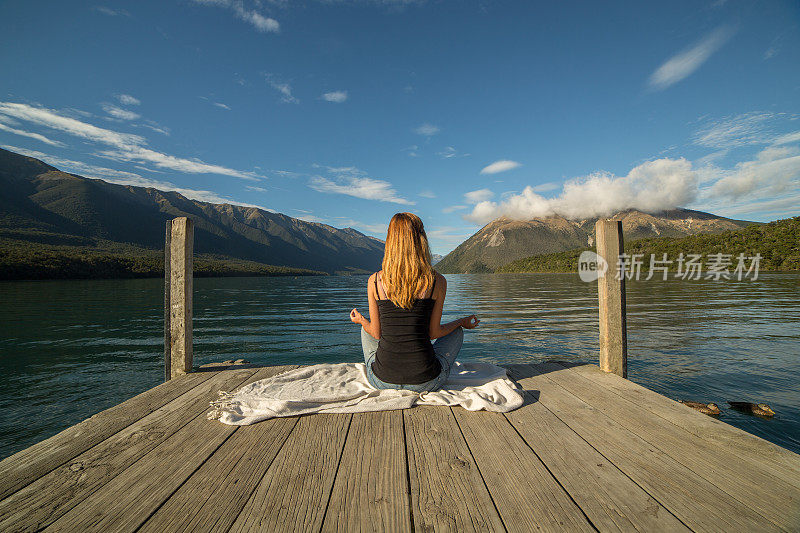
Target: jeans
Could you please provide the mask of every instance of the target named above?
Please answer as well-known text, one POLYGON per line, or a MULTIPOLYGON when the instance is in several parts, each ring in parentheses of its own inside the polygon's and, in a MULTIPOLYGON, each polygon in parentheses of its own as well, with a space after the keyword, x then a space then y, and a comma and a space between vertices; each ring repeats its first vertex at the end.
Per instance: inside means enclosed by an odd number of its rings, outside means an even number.
POLYGON ((396 389, 409 390, 417 392, 427 392, 440 389, 447 381, 452 367, 463 343, 463 329, 459 327, 447 335, 437 339, 433 343, 434 352, 441 365, 441 372, 435 379, 419 384, 394 384, 384 382, 377 378, 372 371, 372 364, 375 360, 379 342, 362 328, 361 333, 362 346, 366 367, 367 379, 376 389, 396 389))

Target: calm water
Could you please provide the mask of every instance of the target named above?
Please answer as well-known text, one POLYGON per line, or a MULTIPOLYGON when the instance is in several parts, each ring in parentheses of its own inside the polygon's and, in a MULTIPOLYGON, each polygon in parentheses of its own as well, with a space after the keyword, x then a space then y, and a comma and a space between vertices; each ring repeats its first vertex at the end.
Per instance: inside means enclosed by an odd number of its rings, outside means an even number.
MULTIPOLYGON (((161 280, 104 280, 86 281, 18 282, 0 284, 0 371, 0 459, 159 383, 163 378, 162 325, 163 288, 161 280)), ((713 401, 723 407, 725 400, 764 401, 778 413, 771 421, 724 410, 723 420, 800 453, 800 274, 762 274, 758 281, 645 281, 628 284, 629 378, 672 398, 713 401)), ((348 311, 355 306, 366 313, 365 277, 225 278, 195 280, 195 364, 239 358, 266 364, 304 364, 360 360, 359 330, 348 319, 348 311)), ((461 358, 509 363, 554 359, 596 362, 598 346, 596 286, 580 282, 575 275, 450 275, 445 319, 476 312, 482 319, 481 327, 467 334, 461 358)))

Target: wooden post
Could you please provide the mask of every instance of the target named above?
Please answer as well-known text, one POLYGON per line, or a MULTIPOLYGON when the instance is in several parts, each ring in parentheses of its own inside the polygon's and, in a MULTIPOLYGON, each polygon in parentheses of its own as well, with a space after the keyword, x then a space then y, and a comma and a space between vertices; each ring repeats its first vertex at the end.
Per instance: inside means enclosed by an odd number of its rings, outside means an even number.
POLYGON ((627 337, 626 324, 625 271, 620 269, 619 257, 624 251, 622 221, 602 220, 597 221, 595 226, 597 254, 605 260, 608 266, 604 275, 598 276, 600 369, 614 373, 622 377, 627 378, 627 337))
POLYGON ((170 322, 171 307, 170 303, 171 283, 171 278, 170 274, 171 270, 171 244, 172 220, 166 220, 166 230, 164 254, 164 351, 164 359, 165 381, 171 380, 171 327, 170 322))
POLYGON ((193 223, 191 219, 184 217, 173 219, 171 226, 171 232, 169 246, 170 250, 169 297, 169 342, 170 378, 190 372, 193 364, 192 326, 193 256, 193 223))

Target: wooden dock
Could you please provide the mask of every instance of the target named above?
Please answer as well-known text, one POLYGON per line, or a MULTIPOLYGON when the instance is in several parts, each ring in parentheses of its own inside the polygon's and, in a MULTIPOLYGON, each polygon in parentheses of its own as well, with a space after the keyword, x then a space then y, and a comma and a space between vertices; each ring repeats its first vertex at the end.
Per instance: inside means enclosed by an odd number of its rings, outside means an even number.
POLYGON ((326 414, 268 420, 251 426, 235 427, 207 420, 205 415, 218 390, 230 390, 292 367, 206 369, 179 376, 0 462, 0 531, 460 531, 800 531, 800 456, 693 410, 592 365, 543 364, 510 366, 511 376, 525 389, 526 405, 510 413, 469 412, 459 407, 416 407, 408 410, 355 414, 326 414))

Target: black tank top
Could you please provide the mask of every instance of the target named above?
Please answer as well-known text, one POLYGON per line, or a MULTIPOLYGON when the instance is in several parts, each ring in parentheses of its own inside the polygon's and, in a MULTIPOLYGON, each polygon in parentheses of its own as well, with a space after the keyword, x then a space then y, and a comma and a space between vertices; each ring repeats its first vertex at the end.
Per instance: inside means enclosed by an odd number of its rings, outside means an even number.
POLYGON ((434 353, 430 338, 430 320, 435 300, 432 298, 436 280, 435 275, 430 297, 416 300, 411 309, 405 309, 397 306, 388 299, 380 299, 378 289, 376 273, 375 278, 375 290, 378 307, 381 332, 375 359, 372 365, 373 373, 382 381, 393 384, 420 384, 436 378, 441 371, 441 366, 434 353))

